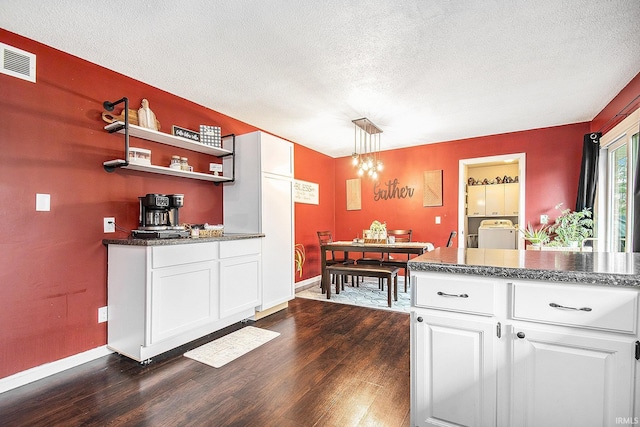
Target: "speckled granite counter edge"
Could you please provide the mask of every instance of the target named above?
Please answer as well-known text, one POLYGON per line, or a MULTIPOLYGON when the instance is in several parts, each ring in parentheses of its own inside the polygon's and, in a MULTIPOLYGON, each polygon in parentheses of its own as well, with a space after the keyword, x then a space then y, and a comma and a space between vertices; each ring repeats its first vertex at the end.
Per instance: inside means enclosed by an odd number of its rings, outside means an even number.
POLYGON ((560 271, 533 269, 486 266, 454 264, 448 264, 429 262, 417 262, 409 261, 408 265, 411 271, 424 271, 494 277, 509 279, 536 280, 536 281, 586 284, 640 288, 640 278, 636 275, 631 275, 587 272, 571 271, 560 271))
POLYGON ((195 238, 160 239, 137 239, 133 238, 123 239, 103 239, 102 242, 104 245, 108 245, 112 244, 117 245, 142 246, 166 246, 190 244, 236 240, 249 239, 265 237, 265 234, 260 233, 252 234, 237 234, 232 233, 217 237, 195 238))

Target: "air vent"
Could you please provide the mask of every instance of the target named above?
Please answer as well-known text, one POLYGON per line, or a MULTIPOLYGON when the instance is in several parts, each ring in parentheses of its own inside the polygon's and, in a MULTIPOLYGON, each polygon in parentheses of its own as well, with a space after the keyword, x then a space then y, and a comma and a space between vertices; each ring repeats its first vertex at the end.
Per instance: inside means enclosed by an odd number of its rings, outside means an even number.
POLYGON ((2 43, 0 44, 0 72, 8 75, 30 81, 36 83, 36 55, 2 43))

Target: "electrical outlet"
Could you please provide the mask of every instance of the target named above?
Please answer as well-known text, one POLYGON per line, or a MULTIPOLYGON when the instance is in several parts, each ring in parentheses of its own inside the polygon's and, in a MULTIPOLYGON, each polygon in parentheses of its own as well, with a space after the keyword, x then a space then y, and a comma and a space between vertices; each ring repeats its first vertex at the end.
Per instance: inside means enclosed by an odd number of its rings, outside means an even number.
POLYGON ((102 307, 101 306, 98 310, 98 323, 103 323, 108 321, 108 307, 106 306, 102 307))
POLYGON ((435 219, 435 224, 440 224, 441 222, 441 218, 440 216, 436 216, 435 219))
POLYGON ((549 219, 548 215, 544 214, 542 215, 540 215, 540 224, 544 224, 542 225, 548 224, 549 219))
POLYGON ((104 233, 114 233, 115 231, 115 218, 113 217, 105 217, 104 220, 104 233))

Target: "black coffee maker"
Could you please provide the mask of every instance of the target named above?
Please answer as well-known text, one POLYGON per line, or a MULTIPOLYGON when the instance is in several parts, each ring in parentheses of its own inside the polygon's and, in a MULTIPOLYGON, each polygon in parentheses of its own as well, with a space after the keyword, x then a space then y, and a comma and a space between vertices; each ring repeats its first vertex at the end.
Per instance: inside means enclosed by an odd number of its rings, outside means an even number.
POLYGON ((140 212, 139 217, 139 228, 133 231, 134 237, 151 238, 167 238, 188 237, 189 232, 185 230, 184 226, 180 226, 178 209, 184 206, 184 194, 178 194, 166 195, 162 194, 152 193, 139 197, 140 212))

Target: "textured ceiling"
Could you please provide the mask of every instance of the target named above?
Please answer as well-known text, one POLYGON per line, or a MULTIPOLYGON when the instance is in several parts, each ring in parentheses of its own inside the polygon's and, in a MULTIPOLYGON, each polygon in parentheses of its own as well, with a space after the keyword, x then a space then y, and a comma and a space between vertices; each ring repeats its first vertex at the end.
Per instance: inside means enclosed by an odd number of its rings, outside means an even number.
POLYGON ((0 23, 1 27, 147 83, 331 156, 350 155, 353 148, 353 119, 366 117, 382 129, 382 149, 389 149, 591 120, 640 70, 640 0, 446 0, 366 1, 188 0, 184 1, 0 0, 0 23))

